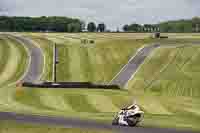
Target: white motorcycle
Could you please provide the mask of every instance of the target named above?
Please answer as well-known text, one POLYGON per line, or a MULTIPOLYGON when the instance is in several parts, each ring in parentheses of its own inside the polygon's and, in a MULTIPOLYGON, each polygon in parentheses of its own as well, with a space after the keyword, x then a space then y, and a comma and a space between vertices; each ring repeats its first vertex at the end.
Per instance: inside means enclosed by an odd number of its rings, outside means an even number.
POLYGON ((144 114, 144 113, 137 104, 134 104, 126 108, 121 109, 118 113, 116 117, 114 119, 112 123, 112 125, 128 126, 135 126, 140 122, 143 120, 144 114))

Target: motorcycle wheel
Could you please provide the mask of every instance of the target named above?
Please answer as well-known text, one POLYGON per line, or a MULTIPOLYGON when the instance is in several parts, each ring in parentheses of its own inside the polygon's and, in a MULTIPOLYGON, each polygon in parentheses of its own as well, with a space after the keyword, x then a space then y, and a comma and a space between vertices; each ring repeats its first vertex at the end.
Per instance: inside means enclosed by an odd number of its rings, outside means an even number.
POLYGON ((127 120, 126 120, 129 126, 133 127, 137 125, 137 118, 133 117, 131 118, 127 118, 127 120))
POLYGON ((116 118, 114 118, 113 122, 112 120, 112 125, 119 125, 119 118, 117 116, 116 118))

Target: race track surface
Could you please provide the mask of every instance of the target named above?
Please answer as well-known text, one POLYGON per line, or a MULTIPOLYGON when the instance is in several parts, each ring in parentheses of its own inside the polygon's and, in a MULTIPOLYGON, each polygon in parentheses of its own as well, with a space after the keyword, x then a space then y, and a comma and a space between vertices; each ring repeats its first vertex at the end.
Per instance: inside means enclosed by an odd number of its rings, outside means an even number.
POLYGON ((131 80, 132 75, 134 75, 139 67, 144 61, 146 58, 155 48, 160 47, 160 45, 156 44, 154 45, 147 46, 139 50, 136 55, 135 55, 129 60, 128 64, 126 64, 123 68, 115 77, 111 82, 110 84, 115 84, 121 86, 119 87, 124 87, 129 80, 130 78, 131 80))
POLYGON ((62 126, 68 128, 78 128, 93 129, 106 130, 110 130, 114 132, 127 133, 192 133, 189 131, 184 131, 172 129, 151 128, 149 127, 150 128, 144 127, 146 128, 140 127, 124 127, 114 126, 107 124, 94 121, 90 120, 84 120, 68 118, 58 117, 41 116, 31 115, 20 114, 5 112, 0 112, 0 116, 1 120, 14 120, 18 122, 27 123, 35 123, 51 125, 55 125, 62 126))
MULTIPOLYGON (((105 130, 113 130, 114 132, 131 133, 192 133, 189 131, 180 131, 173 129, 168 129, 141 127, 124 127, 112 126, 111 124, 107 124, 94 121, 90 120, 84 120, 69 118, 58 117, 42 116, 24 114, 20 114, 12 112, 0 112, 0 119, 3 120, 13 120, 18 122, 27 123, 34 123, 63 126, 69 128, 81 128, 105 130)), ((14 38, 20 42, 28 48, 30 55, 30 64, 26 73, 22 81, 30 82, 34 82, 38 81, 43 71, 44 62, 43 64, 44 58, 41 49, 36 46, 30 39, 20 36, 12 35, 14 34, 10 34, 7 36, 10 36, 14 38)), ((160 46, 161 45, 151 45, 153 46, 148 46, 140 50, 129 62, 122 70, 112 82, 121 85, 121 86, 126 84, 126 83, 136 71, 140 65, 144 62, 145 58, 152 52, 152 50, 160 46)))
POLYGON ((44 61, 44 59, 42 51, 38 46, 35 46, 38 44, 34 44, 34 42, 28 38, 20 36, 13 34, 9 34, 7 35, 13 38, 17 41, 26 46, 24 47, 27 47, 30 55, 30 60, 28 68, 26 73, 21 81, 22 82, 36 82, 40 80, 40 77, 43 71, 44 61))

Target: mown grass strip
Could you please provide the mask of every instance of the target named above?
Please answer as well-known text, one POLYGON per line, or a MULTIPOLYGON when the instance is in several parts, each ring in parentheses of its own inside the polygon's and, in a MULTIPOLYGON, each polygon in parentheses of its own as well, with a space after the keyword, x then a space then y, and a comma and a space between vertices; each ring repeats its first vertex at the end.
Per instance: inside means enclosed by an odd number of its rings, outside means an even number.
POLYGON ((89 51, 88 49, 90 48, 85 47, 81 47, 79 53, 80 53, 81 61, 80 59, 80 64, 82 69, 81 69, 84 76, 85 81, 84 79, 84 81, 89 82, 87 81, 92 82, 94 77, 93 72, 92 65, 91 67, 91 62, 89 58, 89 51))
POLYGON ((40 110, 40 109, 53 110, 55 109, 50 107, 49 107, 43 104, 39 97, 40 97, 39 92, 38 94, 38 90, 34 89, 25 88, 21 93, 20 95, 13 95, 13 96, 15 100, 16 101, 27 106, 34 107, 40 110))
POLYGON ((9 81, 10 83, 15 82, 21 78, 25 73, 28 65, 28 61, 29 59, 28 54, 24 46, 16 41, 16 40, 10 38, 10 40, 12 43, 12 44, 16 46, 20 54, 20 58, 19 62, 17 66, 17 70, 14 75, 15 76, 11 77, 9 81))
POLYGON ((69 70, 70 65, 69 67, 70 59, 69 61, 70 57, 69 52, 69 48, 64 45, 59 45, 58 48, 59 55, 58 60, 59 58, 59 64, 57 64, 57 74, 56 72, 58 79, 58 81, 69 81, 71 77, 71 74, 69 70))
POLYGON ((71 107, 64 99, 63 95, 55 94, 53 93, 55 92, 47 91, 40 91, 39 94, 39 98, 42 104, 48 107, 53 108, 56 110, 61 111, 66 111, 64 112, 68 111, 73 112, 72 108, 71 107))
POLYGON ((80 47, 81 46, 71 46, 67 47, 69 48, 69 56, 70 54, 69 63, 69 67, 71 78, 70 76, 70 81, 76 81, 81 82, 85 81, 85 77, 83 71, 82 72, 82 67, 80 61, 81 63, 80 47))
POLYGON ((10 48, 8 44, 6 43, 5 38, 1 37, 0 40, 0 74, 4 71, 5 67, 6 63, 7 65, 8 59, 7 59, 9 56, 9 52, 10 48))
MULTIPOLYGON (((6 85, 10 83, 15 81, 20 78, 22 70, 19 69, 23 69, 24 72, 25 66, 22 64, 18 64, 20 63, 24 63, 19 61, 22 60, 27 60, 22 58, 21 57, 20 48, 19 50, 17 44, 15 44, 15 42, 7 38, 6 39, 7 45, 9 45, 10 49, 9 55, 10 54, 6 59, 8 60, 8 61, 6 65, 4 70, 0 76, 0 82, 1 86, 6 85), (19 65, 23 65, 21 67, 23 68, 18 67, 19 65)), ((25 49, 22 46, 22 50, 23 50, 23 48, 25 53, 25 49)))
POLYGON ((79 112, 86 112, 95 113, 99 111, 93 106, 92 106, 88 100, 85 95, 79 94, 71 94, 69 95, 65 95, 65 97, 66 103, 67 103, 71 106, 74 111, 79 112))
POLYGON ((112 99, 109 97, 99 94, 90 94, 92 95, 87 95, 87 99, 89 103, 95 107, 95 108, 101 112, 116 112, 120 109, 118 108, 112 103, 112 99))

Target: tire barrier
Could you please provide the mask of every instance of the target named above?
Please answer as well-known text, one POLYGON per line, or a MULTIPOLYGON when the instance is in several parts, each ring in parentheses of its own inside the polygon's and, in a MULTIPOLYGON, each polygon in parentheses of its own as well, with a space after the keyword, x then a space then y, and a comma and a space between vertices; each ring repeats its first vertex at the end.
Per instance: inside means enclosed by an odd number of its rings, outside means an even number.
POLYGON ((22 86, 25 87, 40 88, 69 88, 78 89, 82 88, 87 89, 110 89, 117 90, 122 89, 117 85, 108 85, 98 84, 94 84, 90 82, 55 82, 57 83, 53 82, 47 82, 37 83, 26 82, 22 83, 22 86))

